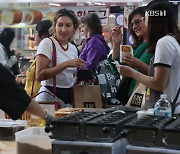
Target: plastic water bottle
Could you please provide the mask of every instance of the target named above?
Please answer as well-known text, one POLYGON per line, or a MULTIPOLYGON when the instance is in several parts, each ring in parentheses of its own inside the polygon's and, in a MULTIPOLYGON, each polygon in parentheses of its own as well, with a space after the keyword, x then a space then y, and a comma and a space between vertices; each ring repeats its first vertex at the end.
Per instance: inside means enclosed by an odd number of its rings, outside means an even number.
POLYGON ((159 116, 167 117, 171 117, 172 115, 171 103, 167 100, 167 95, 163 94, 161 94, 160 98, 155 105, 154 110, 154 115, 159 116))

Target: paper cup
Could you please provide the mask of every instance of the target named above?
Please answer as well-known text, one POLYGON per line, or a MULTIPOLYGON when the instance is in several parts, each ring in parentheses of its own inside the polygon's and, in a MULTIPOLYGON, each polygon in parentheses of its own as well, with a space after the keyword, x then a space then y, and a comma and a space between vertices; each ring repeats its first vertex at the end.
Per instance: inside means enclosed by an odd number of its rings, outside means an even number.
POLYGON ((134 55, 133 54, 133 50, 131 46, 129 45, 121 45, 120 48, 120 62, 123 63, 124 63, 122 59, 124 58, 122 57, 124 57, 128 54, 134 55), (124 53, 123 49, 125 46, 129 47, 130 51, 128 53, 127 51, 125 52, 124 53))

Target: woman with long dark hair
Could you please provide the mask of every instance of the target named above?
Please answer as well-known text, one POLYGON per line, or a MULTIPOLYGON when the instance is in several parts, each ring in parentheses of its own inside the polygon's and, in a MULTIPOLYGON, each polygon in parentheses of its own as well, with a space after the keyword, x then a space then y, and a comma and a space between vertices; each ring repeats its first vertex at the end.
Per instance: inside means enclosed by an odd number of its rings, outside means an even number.
MULTIPOLYGON (((135 78, 138 81, 142 83, 151 89, 150 92, 150 97, 145 106, 146 109, 154 107, 155 103, 160 97, 160 93, 166 94, 168 99, 172 102, 174 101, 176 95, 178 95, 178 90, 180 86, 180 69, 179 65, 180 53, 180 31, 178 28, 177 24, 171 4, 166 0, 154 0, 148 4, 148 10, 145 17, 146 19, 146 23, 148 26, 148 53, 154 53, 155 55, 150 66, 149 75, 151 76, 147 76, 127 66, 117 65, 118 70, 121 75, 135 78), (153 13, 149 13, 150 11, 159 12, 159 15, 153 15, 153 13), (166 13, 160 14, 161 11, 166 13)), ((176 102, 175 107, 175 113, 180 113, 180 107, 178 102, 180 102, 180 95, 179 95, 176 102)))
POLYGON ((15 55, 15 51, 11 49, 11 47, 13 44, 13 43, 15 36, 15 32, 10 28, 5 28, 0 34, 0 63, 4 66, 10 71, 11 71, 13 75, 16 75, 20 73, 18 62, 18 60, 16 56, 15 55))
MULTIPOLYGON (((132 46, 134 51, 133 52, 133 56, 130 54, 125 55, 124 59, 123 57, 123 62, 127 65, 140 72, 147 75, 148 73, 148 68, 150 63, 150 59, 154 56, 151 54, 147 53, 147 49, 148 45, 147 40, 147 27, 145 24, 145 7, 139 7, 135 9, 129 14, 129 16, 128 20, 130 33, 132 36, 133 40, 133 44, 132 46)), ((119 88, 117 94, 116 98, 122 102, 120 103, 126 104, 134 89, 136 84, 136 80, 132 78, 123 78, 119 88)), ((122 39, 122 35, 121 28, 116 26, 112 31, 113 47, 112 57, 109 57, 110 62, 114 60, 119 60, 120 52, 119 54, 121 41, 122 39)), ((115 65, 111 64, 112 71, 113 73, 117 73, 117 69, 115 65)))

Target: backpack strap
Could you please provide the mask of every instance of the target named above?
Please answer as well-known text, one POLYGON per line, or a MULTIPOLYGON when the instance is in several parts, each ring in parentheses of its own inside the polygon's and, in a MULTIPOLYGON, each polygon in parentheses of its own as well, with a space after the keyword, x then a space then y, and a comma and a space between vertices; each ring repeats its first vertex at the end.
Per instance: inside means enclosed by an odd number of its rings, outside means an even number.
MULTIPOLYGON (((35 68, 33 76, 33 80, 31 92, 31 97, 33 98, 34 85, 35 79, 36 67, 36 61, 34 60, 33 62, 35 66, 35 68)), ((32 63, 32 65, 33 65, 33 64, 32 63)))
MULTIPOLYGON (((56 66, 56 48, 54 43, 52 39, 50 37, 49 39, 51 40, 53 49, 52 58, 52 63, 53 67, 56 66)), ((32 97, 34 86, 35 79, 36 65, 36 61, 35 63, 35 68, 33 82, 32 86, 31 97, 33 98, 40 94, 40 93, 45 92, 43 91, 32 97)), ((53 79, 53 92, 55 98, 56 96, 56 76, 54 76, 53 79)))
POLYGON ((174 99, 172 103, 172 112, 174 115, 175 108, 180 105, 180 102, 176 103, 179 96, 180 90, 180 86, 179 88, 174 99))
MULTIPOLYGON (((56 48, 54 43, 52 39, 50 38, 49 38, 52 42, 53 52, 52 57, 52 61, 53 67, 56 66, 56 48)), ((53 79, 53 88, 54 98, 56 95, 56 76, 54 76, 53 79)))

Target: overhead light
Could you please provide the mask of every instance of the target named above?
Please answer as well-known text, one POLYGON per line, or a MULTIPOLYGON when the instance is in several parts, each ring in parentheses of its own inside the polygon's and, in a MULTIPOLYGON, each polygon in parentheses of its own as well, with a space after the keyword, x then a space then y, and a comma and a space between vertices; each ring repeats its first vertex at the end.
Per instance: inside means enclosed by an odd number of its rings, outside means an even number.
POLYGON ((102 3, 95 2, 94 4, 97 5, 101 5, 102 3))
POLYGON ((96 2, 93 4, 98 5, 105 6, 107 4, 103 3, 96 2))
POLYGON ((115 18, 115 15, 111 14, 108 16, 111 18, 115 18))
POLYGON ((62 5, 55 3, 54 3, 47 3, 52 6, 57 6, 58 7, 62 5))
POLYGON ((84 3, 83 2, 79 2, 75 5, 80 6, 84 6, 84 3))
MULTIPOLYGON (((0 3, 7 3, 7 2, 8 1, 8 3, 27 3, 27 2, 30 3, 42 3, 42 0, 5 0, 0 0, 0 3)), ((108 2, 113 3, 115 3, 120 2, 118 3, 124 2, 128 2, 126 1, 131 2, 142 2, 142 0, 100 0, 104 3, 110 3, 108 2)), ((45 0, 45 3, 71 3, 75 1, 73 0, 45 0)), ((76 0, 75 2, 82 2, 87 3, 87 0, 76 0)), ((91 0, 92 3, 99 2, 101 1, 99 0, 91 0)))
POLYGON ((86 2, 89 6, 92 5, 94 5, 94 3, 90 2, 86 2))

